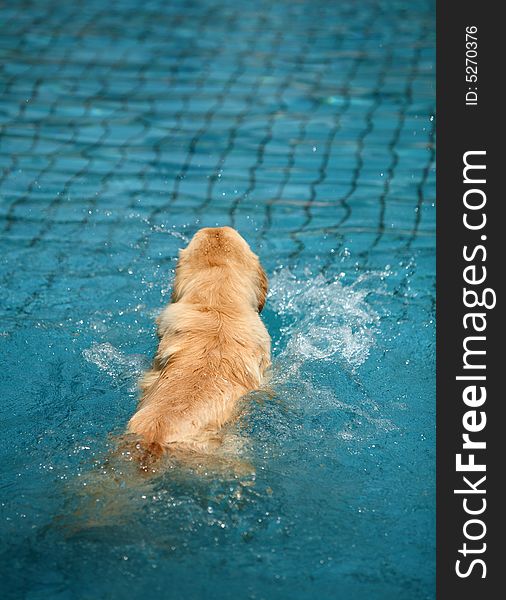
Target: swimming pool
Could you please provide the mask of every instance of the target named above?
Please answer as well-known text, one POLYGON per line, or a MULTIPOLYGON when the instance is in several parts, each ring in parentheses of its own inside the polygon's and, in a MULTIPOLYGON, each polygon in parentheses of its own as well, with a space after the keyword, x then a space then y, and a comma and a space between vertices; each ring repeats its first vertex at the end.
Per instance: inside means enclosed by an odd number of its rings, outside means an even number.
MULTIPOLYGON (((0 94, 2 343, 1 548, 2 598, 102 598, 262 598, 422 599, 434 597, 435 547, 435 327, 434 8, 431 1, 316 2, 204 0, 87 2, 82 4, 31 0, 0 7, 2 69, 0 94), (121 488, 122 510, 92 526, 79 519, 90 473, 99 468, 113 431, 119 433, 136 406, 135 381, 155 349, 154 315, 167 302, 177 251, 200 226, 235 225, 260 256, 272 282, 264 319, 273 338, 275 398, 254 397, 230 433, 241 441, 241 455, 255 467, 255 477, 187 473, 177 468, 157 480, 121 488)), ((104 515, 98 496, 94 512, 104 515)))

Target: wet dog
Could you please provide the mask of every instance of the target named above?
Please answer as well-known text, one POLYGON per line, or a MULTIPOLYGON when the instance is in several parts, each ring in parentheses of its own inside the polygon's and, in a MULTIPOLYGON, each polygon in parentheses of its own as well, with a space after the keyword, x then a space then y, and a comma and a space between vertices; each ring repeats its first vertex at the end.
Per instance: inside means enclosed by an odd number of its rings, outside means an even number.
POLYGON ((259 260, 242 237, 230 227, 200 229, 186 248, 180 251, 171 301, 157 319, 159 344, 152 368, 145 373, 140 384, 142 394, 137 411, 129 421, 128 432, 136 435, 142 448, 154 456, 159 456, 170 449, 208 451, 218 443, 220 428, 235 415, 239 398, 261 386, 270 363, 270 337, 259 315, 266 300, 268 280, 259 260))

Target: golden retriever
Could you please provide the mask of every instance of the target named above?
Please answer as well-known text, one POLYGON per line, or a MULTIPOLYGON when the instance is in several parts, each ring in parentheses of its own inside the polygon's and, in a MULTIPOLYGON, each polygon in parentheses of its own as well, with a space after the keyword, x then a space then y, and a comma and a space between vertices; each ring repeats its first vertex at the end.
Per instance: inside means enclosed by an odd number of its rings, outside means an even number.
POLYGON ((247 393, 260 387, 270 363, 270 337, 259 315, 266 300, 268 280, 258 258, 238 232, 229 227, 199 229, 186 248, 180 251, 171 301, 157 319, 159 344, 152 367, 144 375, 140 383, 142 394, 137 411, 128 423, 128 432, 139 437, 141 447, 156 457, 173 447, 206 452, 215 444, 219 430, 234 414, 239 399, 247 393))

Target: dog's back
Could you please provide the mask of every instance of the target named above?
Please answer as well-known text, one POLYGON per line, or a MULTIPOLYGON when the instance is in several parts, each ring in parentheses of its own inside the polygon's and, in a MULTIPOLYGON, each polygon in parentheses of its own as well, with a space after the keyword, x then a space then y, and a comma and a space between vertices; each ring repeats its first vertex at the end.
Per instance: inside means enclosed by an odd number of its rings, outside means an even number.
POLYGON ((140 437, 144 446, 154 453, 160 453, 174 445, 183 445, 189 449, 209 449, 222 425, 232 417, 240 397, 261 386, 265 371, 270 363, 270 338, 258 314, 264 303, 267 290, 267 280, 258 260, 238 233, 229 228, 201 229, 181 253, 176 273, 172 303, 165 309, 158 319, 160 342, 152 369, 146 373, 141 383, 142 395, 138 410, 129 422, 128 430, 140 437))

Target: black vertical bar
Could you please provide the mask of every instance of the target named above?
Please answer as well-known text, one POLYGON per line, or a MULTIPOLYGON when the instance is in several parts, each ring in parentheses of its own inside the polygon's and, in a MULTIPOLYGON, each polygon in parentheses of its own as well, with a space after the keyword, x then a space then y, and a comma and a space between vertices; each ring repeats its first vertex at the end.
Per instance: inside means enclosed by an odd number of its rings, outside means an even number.
MULTIPOLYGON (((503 89, 506 30, 500 14, 501 4, 485 0, 452 2, 439 0, 437 6, 437 282, 437 501, 437 599, 484 599, 502 597, 505 593, 500 586, 503 550, 499 530, 499 513, 506 501, 499 491, 503 473, 505 451, 499 440, 501 436, 506 439, 506 424, 501 417, 506 399, 499 380, 500 369, 506 371, 505 354, 500 345, 505 324, 500 313, 502 301, 498 288, 504 268, 506 233, 502 217, 506 194, 500 187, 506 176, 506 167, 501 164, 506 151, 498 146, 505 135, 503 89), (464 369, 464 339, 470 335, 485 338, 468 342, 468 346, 487 353, 467 356, 471 368, 464 369), (475 291, 488 307, 466 307, 464 303, 464 289, 475 291), (457 471, 457 457, 460 453, 463 465, 471 463, 470 453, 474 455, 474 464, 485 466, 486 471, 457 471), (486 448, 463 448, 465 433, 472 442, 486 442, 486 448), (468 169, 467 183, 463 171, 466 151, 468 162, 486 169, 468 169), (470 284, 464 280, 464 268, 475 266, 467 271, 467 279, 480 280, 486 267, 486 281, 470 284), (487 222, 480 229, 468 229, 464 223, 464 217, 473 227, 483 223, 484 214, 487 222), (463 203, 467 191, 466 202, 477 207, 486 199, 483 208, 469 209, 463 203), (492 309, 494 293, 485 291, 487 287, 497 292, 497 305, 492 309), (483 386, 486 390, 486 400, 478 407, 483 386), (481 317, 463 319, 471 313, 485 315, 481 317), (478 386, 474 406, 472 392, 474 385, 478 386), (463 394, 467 387, 469 404, 464 403, 463 394), (465 507, 476 512, 484 509, 481 514, 467 514, 465 507), (487 326, 482 332, 475 332, 475 323, 482 327, 487 326), (466 423, 477 431, 469 432, 465 427, 466 423), (463 254, 467 245, 467 260, 463 254)), ((467 304, 474 303, 470 293, 467 304)))

